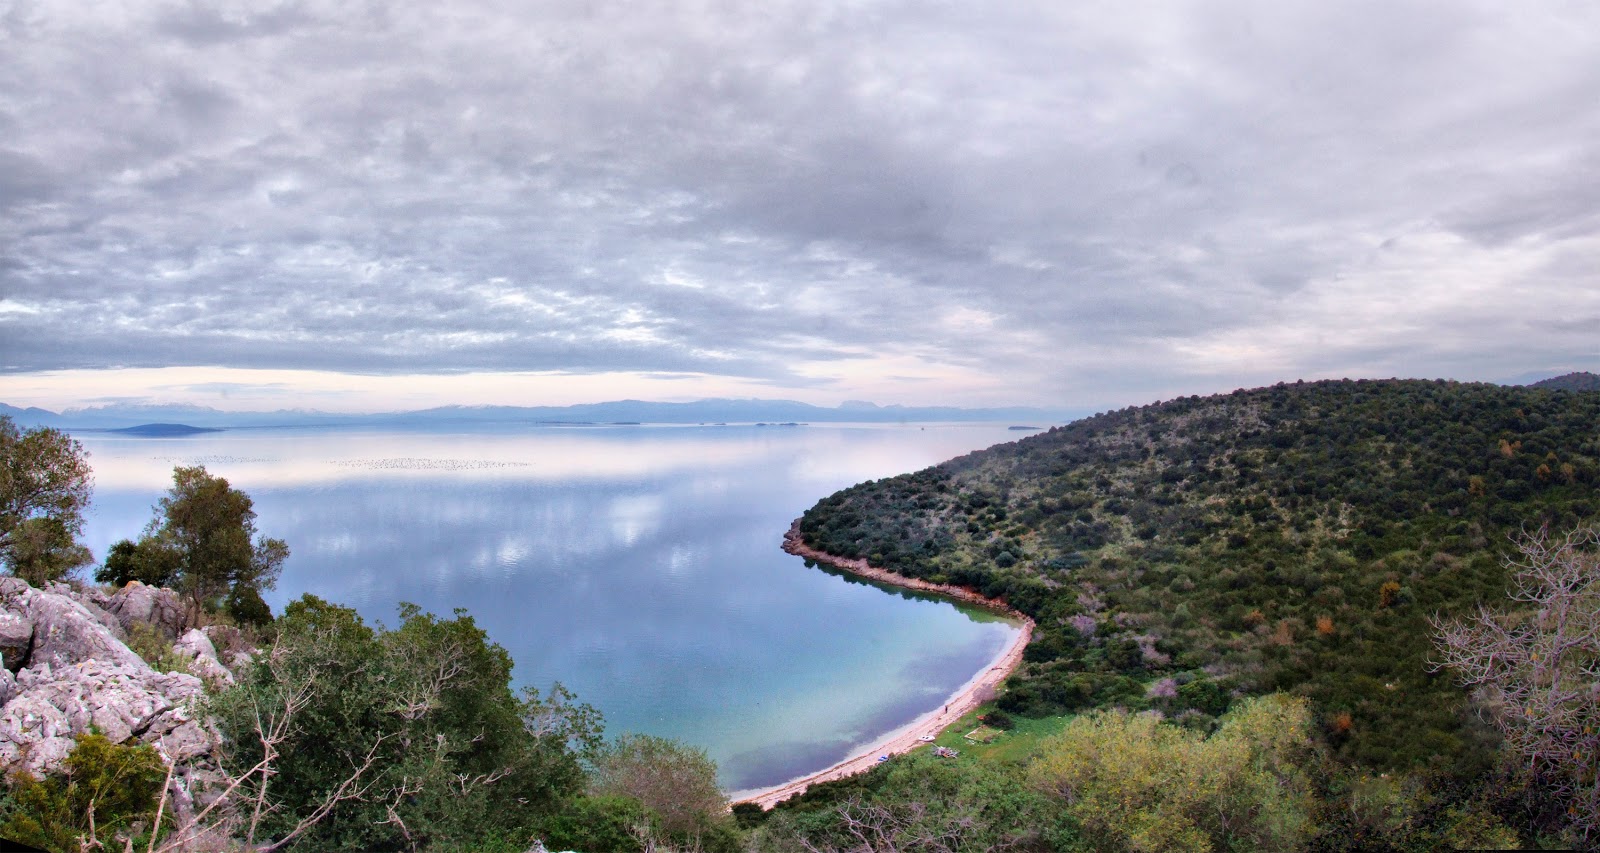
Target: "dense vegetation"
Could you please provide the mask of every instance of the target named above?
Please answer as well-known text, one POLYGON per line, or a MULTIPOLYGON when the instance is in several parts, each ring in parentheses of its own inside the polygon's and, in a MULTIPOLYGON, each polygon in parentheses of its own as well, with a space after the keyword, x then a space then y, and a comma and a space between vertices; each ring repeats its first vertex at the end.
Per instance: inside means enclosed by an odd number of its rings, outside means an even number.
POLYGON ((1600 394, 1426 381, 1334 381, 1288 384, 1110 412, 904 476, 860 484, 821 501, 800 520, 807 545, 916 577, 964 586, 1007 601, 1039 622, 1027 659, 998 703, 1015 714, 1046 715, 1109 707, 1159 710, 1179 723, 1207 731, 1240 696, 1285 691, 1308 698, 1319 735, 1344 767, 1425 774, 1443 784, 1482 778, 1496 766, 1495 736, 1449 672, 1430 672, 1431 614, 1457 615, 1506 597, 1508 536, 1547 524, 1560 530, 1593 520, 1600 509, 1600 394))
MULTIPOLYGON (((808 545, 1006 600, 1039 623, 1023 665, 986 714, 995 726, 1020 718, 999 749, 969 748, 949 760, 918 751, 852 778, 817 786, 766 814, 746 805, 726 814, 703 752, 642 735, 600 740, 598 714, 564 693, 513 695, 509 659, 463 612, 446 621, 407 606, 396 629, 368 625, 350 610, 308 596, 253 630, 264 651, 209 707, 228 742, 223 767, 237 783, 228 837, 296 849, 523 850, 533 839, 586 852, 648 850, 1434 850, 1550 841, 1592 845, 1600 830, 1572 792, 1595 783, 1596 689, 1600 540, 1593 531, 1559 542, 1524 535, 1534 528, 1575 529, 1600 517, 1600 394, 1420 381, 1289 384, 1111 412, 905 476, 861 484, 823 500, 800 521, 808 545), (1477 604, 1516 608, 1506 595, 1537 567, 1571 570, 1534 613, 1477 614, 1477 604), (1501 707, 1476 707, 1456 678, 1490 647, 1518 665, 1481 678, 1479 696, 1526 706, 1511 728, 1501 707), (1553 696, 1551 671, 1578 683, 1577 702, 1553 696), (1552 661, 1545 636, 1582 638, 1552 661), (1438 671, 1441 648, 1455 669, 1438 671)), ((101 840, 149 831, 158 765, 146 748, 87 736, 61 776, 12 780, 0 799, 0 827, 64 849, 83 832, 83 802, 102 802, 101 840), (125 779, 120 800, 106 800, 107 779, 125 779)), ((253 532, 228 513, 229 570, 202 573, 173 555, 182 545, 170 513, 159 511, 150 536, 109 555, 104 575, 212 578, 194 598, 213 619, 251 622, 229 584, 259 582, 248 570, 253 532)), ((231 487, 186 491, 181 476, 163 508, 191 493, 231 496, 231 487)))

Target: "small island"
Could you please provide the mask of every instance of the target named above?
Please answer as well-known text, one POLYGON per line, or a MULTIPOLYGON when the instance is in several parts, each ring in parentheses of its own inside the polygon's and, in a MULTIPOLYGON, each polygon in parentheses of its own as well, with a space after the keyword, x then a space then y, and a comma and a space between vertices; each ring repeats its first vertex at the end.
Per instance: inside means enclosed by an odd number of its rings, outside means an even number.
POLYGON ((177 437, 208 433, 222 432, 222 428, 198 427, 185 424, 167 423, 150 423, 124 428, 107 430, 107 432, 143 437, 177 437))

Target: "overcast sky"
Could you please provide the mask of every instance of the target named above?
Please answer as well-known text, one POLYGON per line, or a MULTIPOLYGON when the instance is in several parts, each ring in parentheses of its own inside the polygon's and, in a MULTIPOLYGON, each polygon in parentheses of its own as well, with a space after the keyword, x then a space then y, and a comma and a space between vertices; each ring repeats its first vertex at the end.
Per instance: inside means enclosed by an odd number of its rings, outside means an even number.
POLYGON ((1600 367, 1600 5, 1591 1, 1283 2, 636 2, 0 0, 0 402, 58 408, 119 398, 195 402, 227 408, 378 409, 452 403, 546 404, 629 397, 769 396, 817 402, 1030 404, 1091 409, 1302 378, 1403 376, 1514 381, 1600 367))

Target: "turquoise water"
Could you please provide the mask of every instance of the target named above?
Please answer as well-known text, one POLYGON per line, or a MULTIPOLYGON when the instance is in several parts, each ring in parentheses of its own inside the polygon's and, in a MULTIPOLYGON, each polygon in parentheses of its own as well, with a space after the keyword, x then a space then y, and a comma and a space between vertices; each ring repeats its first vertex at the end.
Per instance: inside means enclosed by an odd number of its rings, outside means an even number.
POLYGON ((459 431, 235 430, 178 439, 142 439, 81 432, 96 473, 96 493, 85 536, 98 557, 118 538, 137 538, 177 464, 203 464, 255 498, 260 532, 287 540, 293 552, 269 601, 275 608, 306 592, 354 607, 370 620, 393 624, 398 602, 411 601, 442 616, 463 607, 514 657, 516 682, 545 689, 558 680, 604 712, 608 732, 636 731, 682 739, 709 751, 729 791, 769 786, 826 767, 853 750, 935 708, 998 654, 1018 629, 989 615, 815 569, 778 549, 789 523, 819 498, 850 484, 919 468, 1018 436, 1001 425, 792 426, 502 427, 459 431))

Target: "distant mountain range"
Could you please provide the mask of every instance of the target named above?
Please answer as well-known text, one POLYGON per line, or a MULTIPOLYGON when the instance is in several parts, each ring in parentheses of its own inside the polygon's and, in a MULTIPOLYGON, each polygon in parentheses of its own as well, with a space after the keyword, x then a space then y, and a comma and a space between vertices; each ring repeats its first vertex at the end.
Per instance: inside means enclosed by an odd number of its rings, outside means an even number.
POLYGON ((566 406, 517 407, 513 406, 451 406, 414 411, 370 414, 342 414, 305 410, 283 410, 268 412, 229 412, 191 405, 118 405, 68 409, 59 413, 39 408, 20 408, 0 403, 0 415, 8 415, 20 426, 47 426, 70 429, 124 429, 155 424, 211 428, 345 426, 412 426, 523 423, 648 423, 671 424, 789 422, 801 423, 844 422, 967 422, 1062 423, 1089 413, 1024 407, 986 408, 880 406, 870 402, 850 401, 832 409, 789 400, 737 399, 706 399, 693 402, 675 403, 628 400, 566 406))

